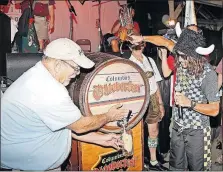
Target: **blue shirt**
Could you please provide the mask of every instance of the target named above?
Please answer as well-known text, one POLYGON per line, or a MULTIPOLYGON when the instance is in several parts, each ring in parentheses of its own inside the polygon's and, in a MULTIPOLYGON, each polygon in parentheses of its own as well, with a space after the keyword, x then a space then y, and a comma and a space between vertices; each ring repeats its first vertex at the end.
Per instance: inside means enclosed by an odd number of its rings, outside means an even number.
POLYGON ((78 108, 73 103, 66 89, 63 85, 53 78, 43 65, 42 62, 38 62, 36 65, 26 72, 9 87, 3 95, 1 102, 1 167, 6 168, 22 170, 45 170, 57 168, 63 163, 68 156, 71 148, 71 131, 65 127, 81 118, 81 114, 78 108))

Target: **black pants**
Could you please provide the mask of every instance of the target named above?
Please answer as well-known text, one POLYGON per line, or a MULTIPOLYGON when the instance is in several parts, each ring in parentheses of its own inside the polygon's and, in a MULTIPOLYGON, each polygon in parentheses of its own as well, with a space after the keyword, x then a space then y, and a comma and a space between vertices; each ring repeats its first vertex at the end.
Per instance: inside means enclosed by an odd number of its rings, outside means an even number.
MULTIPOLYGON (((169 128, 171 121, 172 112, 172 108, 170 106, 170 81, 172 80, 168 79, 165 79, 159 82, 158 83, 160 89, 161 95, 164 105, 165 110, 165 114, 162 120, 159 124, 159 147, 158 145, 160 153, 166 153, 169 151, 170 147, 170 135, 169 128)), ((156 60, 158 68, 160 67, 161 69, 161 63, 162 63, 159 59, 159 62, 156 60)), ((160 72, 162 72, 161 70, 160 72)))
POLYGON ((170 151, 170 160, 169 162, 170 166, 170 170, 177 171, 183 171, 186 169, 188 169, 192 171, 203 171, 210 170, 211 162, 211 149, 210 151, 211 145, 211 136, 210 131, 211 133, 210 127, 203 129, 184 129, 182 132, 180 129, 177 125, 178 124, 174 123, 171 140, 170 151))
POLYGON ((0 168, 0 171, 12 171, 12 169, 10 169, 0 168))

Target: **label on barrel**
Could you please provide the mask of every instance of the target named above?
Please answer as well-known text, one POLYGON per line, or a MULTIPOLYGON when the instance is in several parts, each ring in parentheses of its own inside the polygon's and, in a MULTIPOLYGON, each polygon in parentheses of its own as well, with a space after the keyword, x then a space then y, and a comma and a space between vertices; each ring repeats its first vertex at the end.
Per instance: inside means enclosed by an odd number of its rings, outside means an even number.
MULTIPOLYGON (((91 82, 88 92, 88 101, 90 110, 93 115, 105 113, 115 104, 123 104, 123 107, 132 111, 129 122, 130 122, 138 115, 144 104, 145 98, 145 84, 141 73, 134 67, 131 64, 118 62, 117 63, 113 63, 106 66, 100 70, 91 82)), ((117 127, 117 122, 111 122, 105 125, 111 127, 117 127)))
POLYGON ((91 170, 96 171, 126 171, 131 167, 135 167, 136 163, 136 158, 133 156, 125 157, 122 152, 121 150, 117 151, 116 151, 103 154, 99 156, 99 159, 97 163, 93 166, 91 170))

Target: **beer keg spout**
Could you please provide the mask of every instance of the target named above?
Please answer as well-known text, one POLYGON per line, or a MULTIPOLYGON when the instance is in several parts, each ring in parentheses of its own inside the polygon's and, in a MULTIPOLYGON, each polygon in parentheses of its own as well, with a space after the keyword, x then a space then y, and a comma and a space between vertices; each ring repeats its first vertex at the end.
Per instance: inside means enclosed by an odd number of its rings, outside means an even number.
POLYGON ((129 110, 129 112, 127 118, 127 123, 128 123, 130 119, 132 114, 132 110, 129 110))
POLYGON ((130 119, 132 113, 132 109, 131 111, 130 109, 127 117, 122 119, 122 120, 117 121, 117 125, 121 128, 125 129, 128 125, 128 123, 130 119))

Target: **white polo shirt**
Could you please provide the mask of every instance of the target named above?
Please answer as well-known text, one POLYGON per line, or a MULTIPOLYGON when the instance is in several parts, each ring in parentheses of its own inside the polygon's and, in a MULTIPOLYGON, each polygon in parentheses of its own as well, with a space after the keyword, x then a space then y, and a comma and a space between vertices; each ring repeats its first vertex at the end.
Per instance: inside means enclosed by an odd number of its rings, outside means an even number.
POLYGON ((23 170, 45 170, 57 168, 63 163, 68 156, 71 148, 71 131, 65 127, 81 118, 81 114, 78 108, 74 104, 70 97, 66 88, 60 83, 52 77, 52 76, 40 61, 33 67, 26 72, 9 87, 3 95, 1 102, 1 166, 4 168, 23 170))
POLYGON ((152 68, 146 56, 144 54, 143 57, 143 62, 138 61, 132 54, 129 60, 133 61, 135 63, 140 66, 143 71, 146 72, 150 71, 154 72, 154 75, 149 79, 150 91, 150 95, 152 95, 156 92, 158 88, 157 86, 157 82, 161 81, 162 79, 162 78, 156 65, 154 60, 152 58, 148 57, 152 65, 152 68))

